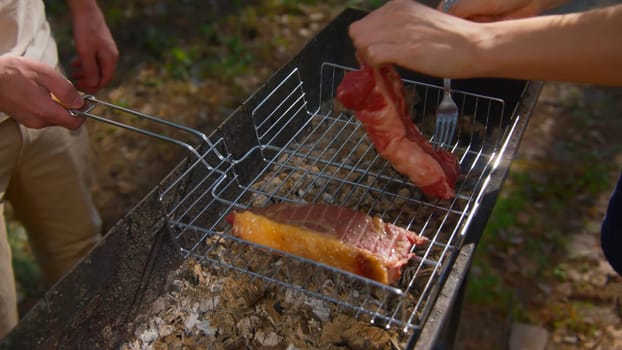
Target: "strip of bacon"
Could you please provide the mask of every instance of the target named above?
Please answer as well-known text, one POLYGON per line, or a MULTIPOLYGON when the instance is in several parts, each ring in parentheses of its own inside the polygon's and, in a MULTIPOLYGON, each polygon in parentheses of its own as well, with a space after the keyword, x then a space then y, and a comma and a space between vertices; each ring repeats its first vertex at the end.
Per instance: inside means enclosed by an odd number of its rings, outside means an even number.
POLYGON ((360 70, 347 72, 337 89, 337 98, 343 106, 354 111, 356 116, 361 122, 379 154, 390 162, 397 171, 405 175, 428 196, 447 199, 454 197, 455 183, 460 171, 456 157, 448 151, 436 149, 425 139, 408 114, 405 102, 405 90, 399 75, 392 65, 371 66, 359 55, 360 70))
POLYGON ((253 208, 242 211, 234 211, 228 214, 226 219, 232 226, 232 233, 237 237, 282 251, 310 259, 384 283, 390 284, 400 279, 402 267, 415 255, 411 251, 414 244, 424 244, 427 240, 413 232, 391 224, 385 223, 378 217, 371 217, 363 213, 341 206, 318 203, 316 204, 277 204, 262 208, 253 208))

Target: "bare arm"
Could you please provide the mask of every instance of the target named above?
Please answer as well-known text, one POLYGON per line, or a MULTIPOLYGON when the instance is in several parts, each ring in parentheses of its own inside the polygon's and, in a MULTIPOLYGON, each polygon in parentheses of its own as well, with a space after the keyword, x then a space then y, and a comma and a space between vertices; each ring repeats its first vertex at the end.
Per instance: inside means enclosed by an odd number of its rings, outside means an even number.
POLYGON ((622 60, 622 45, 615 38, 616 33, 622 33, 622 4, 575 14, 536 17, 488 23, 479 23, 451 16, 409 0, 394 0, 350 26, 350 35, 356 48, 375 63, 392 63, 430 75, 457 78, 480 77, 502 77, 524 79, 567 81, 610 85, 622 85, 622 70, 614 69, 622 60))
POLYGON ((622 60, 622 44, 617 36, 622 34, 622 4, 575 14, 537 17, 486 24, 483 29, 484 33, 478 54, 481 60, 480 75, 487 76, 501 76, 516 78, 568 81, 609 85, 622 85, 622 71, 620 67, 622 60))

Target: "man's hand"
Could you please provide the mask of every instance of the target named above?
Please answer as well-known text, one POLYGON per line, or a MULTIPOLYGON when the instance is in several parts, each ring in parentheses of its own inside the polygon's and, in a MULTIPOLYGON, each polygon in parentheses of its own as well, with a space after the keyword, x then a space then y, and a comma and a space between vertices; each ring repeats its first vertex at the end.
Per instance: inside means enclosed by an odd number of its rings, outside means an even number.
POLYGON ((83 98, 70 82, 58 72, 49 66, 23 57, 7 55, 1 55, 0 60, 0 111, 10 115, 19 123, 30 128, 41 128, 49 126, 58 125, 71 129, 78 129, 85 119, 71 116, 67 108, 78 109, 82 107, 84 103, 83 98), (58 102, 53 101, 52 95, 54 95, 58 102))
POLYGON ((103 16, 95 0, 69 0, 68 2, 72 15, 74 40, 78 58, 72 62, 72 78, 78 88, 88 93, 95 93, 111 81, 115 71, 118 57, 118 49, 103 16))

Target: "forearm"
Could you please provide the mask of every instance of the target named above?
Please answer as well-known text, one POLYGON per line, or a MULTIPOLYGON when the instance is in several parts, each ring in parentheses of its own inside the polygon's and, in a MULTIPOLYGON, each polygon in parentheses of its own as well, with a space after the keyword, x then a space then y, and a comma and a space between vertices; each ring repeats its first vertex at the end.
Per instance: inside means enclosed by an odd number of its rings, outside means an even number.
POLYGON ((477 44, 479 49, 477 59, 479 72, 474 75, 487 76, 499 76, 524 79, 568 81, 609 85, 622 85, 622 71, 618 67, 622 60, 622 48, 616 35, 622 32, 622 4, 581 13, 540 17, 483 24, 482 35, 477 44))
POLYGON ((74 44, 78 57, 72 61, 72 78, 78 88, 87 93, 94 93, 109 83, 113 76, 116 66, 118 55, 118 49, 102 12, 96 0, 66 0, 72 15, 74 44))

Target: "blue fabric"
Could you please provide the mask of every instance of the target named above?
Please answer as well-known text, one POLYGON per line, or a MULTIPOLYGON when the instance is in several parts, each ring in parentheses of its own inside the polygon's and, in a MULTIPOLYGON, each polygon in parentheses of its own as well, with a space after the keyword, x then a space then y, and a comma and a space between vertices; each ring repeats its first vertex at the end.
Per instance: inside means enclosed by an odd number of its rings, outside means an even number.
POLYGON ((611 197, 605 218, 602 225, 601 234, 601 243, 602 249, 611 266, 615 269, 618 274, 622 275, 622 173, 611 197))

